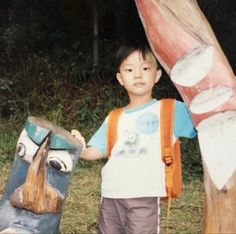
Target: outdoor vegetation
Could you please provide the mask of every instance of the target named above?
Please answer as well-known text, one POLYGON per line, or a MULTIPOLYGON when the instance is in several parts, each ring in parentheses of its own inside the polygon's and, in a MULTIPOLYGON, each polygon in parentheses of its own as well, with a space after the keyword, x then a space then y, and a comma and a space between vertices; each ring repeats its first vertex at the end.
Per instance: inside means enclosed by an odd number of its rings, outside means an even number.
MULTIPOLYGON (((56 124, 69 131, 74 128, 79 129, 88 140, 94 132, 100 125, 109 111, 115 107, 125 105, 127 97, 124 91, 116 82, 113 58, 115 50, 121 41, 127 37, 145 37, 142 26, 135 8, 134 1, 102 1, 84 0, 62 1, 50 0, 32 1, 0 0, 0 7, 0 199, 4 190, 14 157, 16 144, 25 122, 28 116, 40 117, 56 124)), ((203 171, 197 137, 193 139, 181 139, 184 185, 183 197, 174 200, 171 207, 171 215, 169 220, 166 219, 167 204, 163 200, 162 205, 161 220, 162 234, 168 229, 169 233, 201 233, 201 218, 203 210, 203 171)), ((79 160, 72 177, 63 211, 61 226, 61 233, 76 233, 86 234, 97 232, 98 211, 100 202, 100 171, 106 160, 91 162, 79 160)), ((219 1, 215 0, 199 1, 199 3, 208 18, 234 70, 235 68, 236 55, 235 36, 236 22, 233 15, 236 9, 234 0, 219 1)), ((182 99, 165 73, 159 84, 155 89, 153 94, 156 98, 167 97, 182 99)))

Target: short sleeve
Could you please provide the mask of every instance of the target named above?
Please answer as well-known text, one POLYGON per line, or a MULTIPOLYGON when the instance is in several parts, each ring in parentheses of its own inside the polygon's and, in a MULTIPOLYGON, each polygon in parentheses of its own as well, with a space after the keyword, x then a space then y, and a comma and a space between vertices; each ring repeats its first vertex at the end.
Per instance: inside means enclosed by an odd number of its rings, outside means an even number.
POLYGON ((106 121, 104 121, 97 131, 95 133, 88 142, 87 145, 95 148, 101 152, 104 156, 105 158, 106 154, 106 127, 106 121))
POLYGON ((196 135, 196 131, 195 129, 190 115, 185 104, 183 102, 177 101, 175 103, 175 107, 174 126, 174 133, 176 137, 183 137, 192 138, 196 135))

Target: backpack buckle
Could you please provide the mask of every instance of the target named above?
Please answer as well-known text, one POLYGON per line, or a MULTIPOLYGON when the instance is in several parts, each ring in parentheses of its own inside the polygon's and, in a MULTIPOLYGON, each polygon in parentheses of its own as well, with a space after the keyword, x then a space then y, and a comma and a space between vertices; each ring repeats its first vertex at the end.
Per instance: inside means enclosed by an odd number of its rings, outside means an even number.
POLYGON ((164 152, 163 160, 166 166, 170 166, 173 162, 173 158, 171 153, 171 149, 170 148, 166 148, 165 147, 164 152))

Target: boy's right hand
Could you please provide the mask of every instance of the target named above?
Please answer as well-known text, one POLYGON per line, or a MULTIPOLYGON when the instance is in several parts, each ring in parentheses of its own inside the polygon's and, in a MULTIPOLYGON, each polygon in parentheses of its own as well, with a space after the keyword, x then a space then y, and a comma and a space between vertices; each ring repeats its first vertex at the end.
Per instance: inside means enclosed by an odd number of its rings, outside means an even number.
POLYGON ((86 143, 84 138, 78 130, 74 129, 72 129, 71 132, 71 134, 81 142, 82 146, 82 150, 84 150, 86 147, 86 143))
POLYGON ((86 143, 84 138, 78 130, 73 129, 72 131, 71 129, 71 134, 81 142, 82 146, 82 151, 80 155, 81 158, 87 160, 95 160, 103 158, 103 154, 100 151, 93 147, 86 148, 86 143))

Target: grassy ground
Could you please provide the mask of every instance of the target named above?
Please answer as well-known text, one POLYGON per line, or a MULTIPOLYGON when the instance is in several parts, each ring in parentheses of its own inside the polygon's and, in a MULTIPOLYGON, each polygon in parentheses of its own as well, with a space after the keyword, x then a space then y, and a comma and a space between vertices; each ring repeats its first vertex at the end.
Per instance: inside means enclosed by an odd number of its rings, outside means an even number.
MULTIPOLYGON (((97 233, 97 225, 100 200, 100 171, 104 163, 105 162, 87 162, 79 161, 79 162, 73 174, 71 181, 66 201, 64 205, 63 213, 61 223, 61 233, 69 233, 88 234, 97 233)), ((202 210, 202 198, 203 194, 201 181, 198 179, 193 179, 185 184, 184 185, 183 197, 173 200, 171 208, 171 213, 168 225, 168 233, 189 234, 200 233, 202 210)), ((11 162, 6 160, 6 163, 1 165, 0 188, 0 197, 3 192, 11 166, 11 162)), ((167 221, 166 217, 167 205, 163 200, 161 207, 161 233, 167 233, 167 221)))

